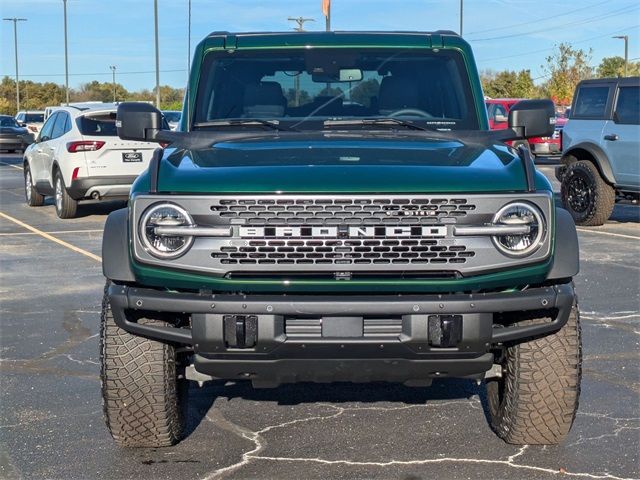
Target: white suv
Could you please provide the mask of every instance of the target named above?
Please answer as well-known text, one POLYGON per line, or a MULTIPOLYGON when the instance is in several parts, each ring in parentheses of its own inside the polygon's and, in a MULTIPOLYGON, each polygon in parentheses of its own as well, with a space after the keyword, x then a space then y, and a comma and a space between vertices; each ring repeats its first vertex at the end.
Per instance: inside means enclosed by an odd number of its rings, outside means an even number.
POLYGON ((586 80, 578 84, 573 101, 570 117, 562 132, 562 165, 555 174, 561 183, 561 196, 564 206, 571 214, 577 224, 595 226, 605 223, 613 211, 615 202, 620 199, 638 200, 640 196, 640 77, 586 80))
POLYGON ((59 107, 47 118, 36 141, 24 151, 24 163, 25 193, 28 206, 39 206, 43 204, 45 195, 54 196, 56 212, 60 218, 73 218, 76 213, 78 201, 85 199, 93 200, 127 198, 132 184, 136 177, 147 168, 157 144, 122 140, 118 137, 115 124, 116 109, 80 109, 73 107, 59 107))

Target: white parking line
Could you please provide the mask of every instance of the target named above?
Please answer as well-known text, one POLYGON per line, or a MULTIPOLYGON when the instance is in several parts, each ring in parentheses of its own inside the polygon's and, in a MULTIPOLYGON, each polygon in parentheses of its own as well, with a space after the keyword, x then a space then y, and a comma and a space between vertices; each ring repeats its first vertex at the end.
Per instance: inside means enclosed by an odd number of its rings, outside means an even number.
POLYGON ((68 243, 49 234, 27 224, 4 213, 0 211, 0 217, 4 218, 42 237, 83 255, 87 256, 89 258, 98 262, 101 262, 101 257, 85 250, 68 243))
POLYGON ((623 234, 614 233, 596 230, 592 230, 580 228, 577 228, 577 231, 587 233, 593 233, 598 234, 618 237, 631 239, 640 240, 640 236, 635 236, 623 234))
MULTIPOLYGON (((49 234, 57 234, 78 233, 101 233, 104 231, 101 229, 92 229, 94 230, 88 229, 90 230, 70 230, 56 231, 42 232, 49 234)), ((0 236, 14 236, 35 235, 39 235, 38 233, 32 232, 13 232, 9 233, 0 233, 0 236)))
POLYGON ((7 166, 12 167, 19 170, 23 170, 23 167, 19 166, 20 165, 11 164, 4 162, 0 161, 0 164, 6 165, 7 166))

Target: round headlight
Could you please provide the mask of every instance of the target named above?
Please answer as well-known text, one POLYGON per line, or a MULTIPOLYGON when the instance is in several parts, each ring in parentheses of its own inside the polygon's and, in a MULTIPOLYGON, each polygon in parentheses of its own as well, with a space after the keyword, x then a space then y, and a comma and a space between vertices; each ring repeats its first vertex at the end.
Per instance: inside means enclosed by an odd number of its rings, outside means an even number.
POLYGON ((528 227, 528 233, 509 234, 495 235, 493 240, 497 248, 503 253, 510 256, 525 256, 534 252, 541 245, 545 231, 545 226, 542 215, 537 207, 527 203, 515 202, 504 206, 495 216, 493 220, 493 225, 503 225, 528 227))
POLYGON ((140 237, 145 248, 150 254, 156 257, 164 259, 171 259, 179 257, 189 249, 194 240, 193 236, 184 235, 166 234, 161 232, 161 227, 192 227, 194 223, 190 215, 182 208, 176 205, 167 203, 160 203, 152 206, 145 212, 140 223, 140 237))

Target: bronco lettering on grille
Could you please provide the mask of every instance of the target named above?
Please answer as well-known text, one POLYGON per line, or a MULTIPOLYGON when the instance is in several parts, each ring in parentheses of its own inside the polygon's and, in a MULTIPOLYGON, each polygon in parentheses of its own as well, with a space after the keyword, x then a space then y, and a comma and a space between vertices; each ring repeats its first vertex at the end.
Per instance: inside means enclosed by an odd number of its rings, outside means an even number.
POLYGON ((434 238, 443 238, 447 236, 447 226, 436 226, 418 227, 410 226, 362 227, 351 227, 343 228, 331 226, 320 226, 318 227, 239 227, 238 236, 242 238, 298 238, 302 237, 317 238, 372 238, 377 237, 394 238, 411 237, 434 238))

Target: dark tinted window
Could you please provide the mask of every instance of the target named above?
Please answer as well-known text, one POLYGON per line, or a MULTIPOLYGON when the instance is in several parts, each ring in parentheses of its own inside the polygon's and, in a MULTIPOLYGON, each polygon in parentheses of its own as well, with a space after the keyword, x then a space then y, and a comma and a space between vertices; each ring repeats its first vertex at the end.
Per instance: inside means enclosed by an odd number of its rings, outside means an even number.
POLYGON ((82 135, 93 136, 117 136, 117 131, 115 123, 116 117, 116 112, 111 112, 109 113, 102 113, 93 115, 89 114, 79 117, 78 124, 79 128, 82 135))
POLYGON ((609 91, 609 86, 599 86, 597 87, 581 87, 579 90, 574 109, 572 113, 572 118, 604 118, 605 116, 607 102, 609 91))
POLYGON ((205 58, 197 99, 195 121, 201 123, 231 118, 255 118, 291 122, 301 129, 318 127, 318 120, 366 117, 390 117, 407 118, 421 125, 434 128, 478 129, 478 122, 468 74, 461 53, 444 49, 439 52, 392 49, 379 50, 356 48, 344 49, 300 49, 249 51, 237 51, 233 54, 210 53, 205 58), (311 123, 300 123, 308 119, 316 121, 311 123))
POLYGON ((40 133, 40 137, 42 141, 45 141, 51 139, 51 134, 54 124, 58 116, 57 112, 51 115, 44 124, 42 129, 40 133))
POLYGON ((179 122, 181 117, 181 112, 173 111, 166 111, 162 112, 164 116, 168 122, 179 122))
POLYGON ((44 114, 42 113, 26 113, 28 114, 24 114, 24 120, 22 121, 29 123, 42 123, 44 120, 44 114))
POLYGON ((628 87, 620 87, 618 97, 615 113, 616 112, 616 123, 633 124, 640 124, 640 87, 634 86, 628 87))
POLYGON ((65 112, 59 112, 55 123, 52 131, 51 138, 54 139, 59 137, 65 133, 65 124, 67 120, 68 114, 65 112))

